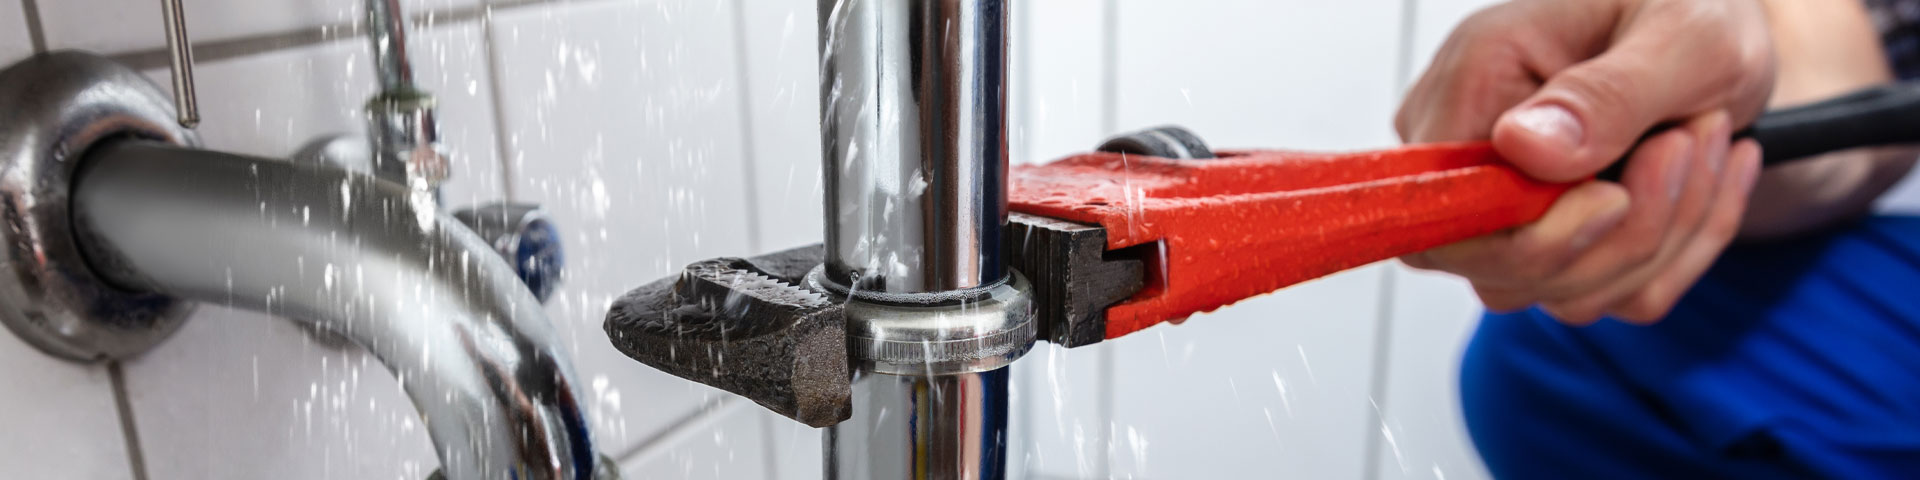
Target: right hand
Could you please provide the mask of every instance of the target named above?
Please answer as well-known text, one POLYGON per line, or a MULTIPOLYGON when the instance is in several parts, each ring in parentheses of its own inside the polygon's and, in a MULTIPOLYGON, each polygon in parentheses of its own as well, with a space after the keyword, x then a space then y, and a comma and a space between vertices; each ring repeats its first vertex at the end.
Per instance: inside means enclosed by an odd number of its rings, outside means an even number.
POLYGON ((1729 143, 1730 132, 1753 121, 1763 110, 1774 82, 1774 58, 1765 9, 1760 0, 1516 0, 1478 12, 1454 32, 1402 105, 1395 126, 1408 143, 1490 139, 1500 154, 1526 174, 1547 182, 1586 180, 1631 151, 1621 183, 1589 181, 1566 193, 1538 222, 1402 258, 1410 266, 1448 271, 1466 277, 1490 309, 1511 310, 1537 304, 1565 323, 1587 324, 1605 315, 1647 324, 1663 317, 1734 238, 1758 169, 1759 146, 1751 141, 1729 143), (1662 124, 1675 127, 1641 141, 1646 132, 1662 124))

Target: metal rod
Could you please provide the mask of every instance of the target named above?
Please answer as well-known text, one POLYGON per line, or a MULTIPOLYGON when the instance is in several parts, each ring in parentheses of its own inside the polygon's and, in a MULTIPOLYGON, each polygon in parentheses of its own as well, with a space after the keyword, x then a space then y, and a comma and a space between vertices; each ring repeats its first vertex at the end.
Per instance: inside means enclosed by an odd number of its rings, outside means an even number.
POLYGON ((399 0, 365 0, 366 23, 370 27, 369 38, 373 47, 379 84, 382 92, 393 92, 413 89, 413 74, 407 48, 407 21, 399 5, 399 0))
POLYGON ((1005 0, 820 0, 827 277, 860 292, 929 293, 977 288, 1006 278, 1001 239, 1006 218, 1007 128, 1007 9, 1005 0))
POLYGON ((93 271, 126 290, 155 292, 195 301, 238 306, 277 314, 344 335, 373 353, 400 381, 424 419, 448 479, 584 479, 593 473, 596 462, 580 384, 541 305, 486 242, 402 186, 323 165, 260 159, 128 140, 95 147, 74 184, 72 206, 79 243, 93 271))
POLYGON ((989 372, 928 377, 871 374, 855 382, 853 404, 855 414, 850 420, 826 430, 826 478, 842 480, 891 480, 915 478, 1006 479, 1009 368, 1003 368, 989 372))
POLYGON ((193 64, 193 56, 187 30, 185 14, 180 0, 161 0, 164 25, 171 69, 171 77, 175 104, 179 123, 182 127, 195 128, 200 120, 194 83, 193 64))

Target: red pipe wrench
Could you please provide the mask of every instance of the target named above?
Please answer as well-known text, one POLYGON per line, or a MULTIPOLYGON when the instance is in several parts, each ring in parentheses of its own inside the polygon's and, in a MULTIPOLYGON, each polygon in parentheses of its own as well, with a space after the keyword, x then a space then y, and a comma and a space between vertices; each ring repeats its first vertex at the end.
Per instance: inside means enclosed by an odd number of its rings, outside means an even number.
MULTIPOLYGON (((1097 343, 1340 271, 1510 228, 1536 220, 1572 185, 1534 181, 1505 163, 1486 142, 1418 145, 1380 151, 1334 154, 1276 151, 1227 152, 1214 158, 1194 135, 1172 126, 1118 137, 1096 153, 1075 156, 1044 165, 1016 167, 1011 175, 1009 246, 1014 266, 1033 280, 1043 323, 1041 337, 1070 347, 1097 343)), ((1865 90, 1822 103, 1767 113, 1739 135, 1760 141, 1766 166, 1853 147, 1920 142, 1920 85, 1892 85, 1865 90)))

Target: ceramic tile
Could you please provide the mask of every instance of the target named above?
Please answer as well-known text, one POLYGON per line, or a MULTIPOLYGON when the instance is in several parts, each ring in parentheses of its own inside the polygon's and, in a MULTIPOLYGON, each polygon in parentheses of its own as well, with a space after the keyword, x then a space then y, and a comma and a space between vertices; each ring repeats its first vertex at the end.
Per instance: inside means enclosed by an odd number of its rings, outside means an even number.
POLYGON ((0 0, 0 65, 9 65, 16 61, 32 54, 32 46, 26 25, 24 11, 19 0, 0 0))
MULTIPOLYGON (((151 478, 422 478, 438 466, 425 431, 406 396, 380 363, 358 347, 337 348, 311 343, 304 331, 284 319, 256 313, 206 306, 171 340, 127 365, 128 387, 151 478)), ((375 89, 365 45, 358 41, 344 41, 211 63, 202 66, 202 140, 209 149, 282 158, 319 135, 364 131, 359 107, 375 89)), ((450 206, 501 197, 500 163, 494 149, 484 50, 477 25, 425 31, 415 36, 420 84, 440 98, 443 137, 456 155, 452 176, 444 191, 450 206)), ((166 72, 153 70, 147 75, 162 82, 166 72)))
POLYGON ((0 439, 0 478, 128 479, 132 475, 109 375, 104 366, 78 364, 52 357, 27 344, 9 330, 0 328, 0 364, 9 369, 5 382, 0 382, 0 431, 9 432, 0 439))
POLYGON ((1395 264, 1396 286, 1391 304, 1393 324, 1388 345, 1386 390, 1380 397, 1382 427, 1368 432, 1374 436, 1390 431, 1393 442, 1381 437, 1376 465, 1377 479, 1480 479, 1489 478, 1467 435, 1459 403, 1458 380, 1460 355, 1479 320, 1482 309, 1467 282, 1447 274, 1418 271, 1395 264))
POLYGON ((1399 90, 1396 81, 1401 0, 1320 1, 1314 0, 1218 0, 1200 9, 1187 2, 1119 2, 1118 128, 1130 130, 1165 124, 1186 125, 1215 147, 1346 150, 1396 145, 1391 125, 1399 90))
MULTIPOLYGON (((42 0, 38 2, 50 48, 77 49, 109 53, 158 48, 165 45, 160 1, 90 0, 42 0)), ((363 15, 362 0, 184 0, 183 6, 188 22, 188 33, 196 44, 214 41, 318 28, 323 26, 359 24, 363 15)), ((411 15, 476 6, 480 0, 402 0, 402 8, 411 15)))
POLYGON ((597 400, 593 410, 606 448, 613 452, 647 437, 721 392, 640 365, 612 348, 601 326, 609 303, 631 289, 677 272, 693 260, 748 254, 749 242, 739 79, 731 2, 640 1, 587 3, 521 8, 496 14, 493 34, 499 60, 510 174, 518 199, 545 204, 561 227, 568 265, 567 279, 548 307, 565 344, 575 353, 577 373, 593 382, 597 400))
POLYGON ((1055 0, 1016 3, 1012 74, 1012 118, 1013 162, 1018 163, 1042 163, 1094 149, 1107 135, 1107 107, 1106 16, 1110 0, 1055 0))
POLYGON ((1114 364, 1114 355, 1125 349, 1113 342, 1073 349, 1042 343, 1014 366, 1011 403, 1016 406, 1011 416, 1009 471, 1050 478, 1108 478, 1112 476, 1110 441, 1114 407, 1118 400, 1114 396, 1114 372, 1106 366, 1114 364))
POLYGON ((815 428, 761 409, 758 413, 767 429, 766 438, 775 479, 783 480, 817 480, 824 477, 824 429, 815 428))
POLYGON ((720 480, 772 479, 777 476, 768 460, 768 441, 761 417, 754 410, 760 408, 745 401, 734 401, 701 419, 685 431, 662 439, 662 443, 623 461, 622 475, 626 478, 647 479, 651 478, 693 480, 713 479, 720 480))
POLYGON ((753 152, 750 175, 755 183, 758 249, 765 252, 822 242, 823 195, 820 136, 816 3, 781 0, 745 0, 740 3, 745 56, 746 102, 752 137, 747 141, 753 152))
POLYGON ((1364 453, 1373 408, 1370 393, 1382 266, 1374 266, 1321 279, 1189 319, 1184 325, 1160 325, 1116 340, 1113 437, 1110 443, 1090 446, 1111 451, 1112 476, 1134 478, 1243 478, 1281 472, 1301 478, 1356 478, 1362 476, 1367 459, 1364 453))

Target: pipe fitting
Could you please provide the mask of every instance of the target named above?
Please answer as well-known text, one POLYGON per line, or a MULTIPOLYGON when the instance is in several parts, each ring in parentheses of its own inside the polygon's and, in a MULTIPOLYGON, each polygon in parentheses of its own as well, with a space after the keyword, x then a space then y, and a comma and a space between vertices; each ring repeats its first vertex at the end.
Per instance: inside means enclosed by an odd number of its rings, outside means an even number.
POLYGON ((175 126, 164 95, 141 75, 98 56, 71 52, 40 55, 0 72, 0 110, 16 115, 0 129, 0 228, 6 262, 0 262, 0 321, 49 354, 85 361, 130 356, 146 350, 177 329, 194 300, 271 312, 340 335, 369 350, 399 378, 424 419, 447 477, 458 479, 588 479, 599 473, 580 383, 541 306, 491 245, 406 187, 329 166, 253 158, 194 149, 192 136, 175 126), (238 242, 209 241, 216 234, 245 239, 238 242))
POLYGON ((71 228, 71 189, 82 156, 98 143, 126 137, 181 146, 198 145, 194 134, 177 123, 166 94, 138 74, 101 57, 75 52, 57 52, 32 57, 0 72, 0 110, 9 117, 0 127, 0 221, 8 227, 0 230, 0 255, 0 321, 25 341, 50 354, 77 361, 92 362, 131 357, 151 349, 178 329, 192 309, 191 304, 162 294, 124 290, 101 278, 89 267, 71 228))

